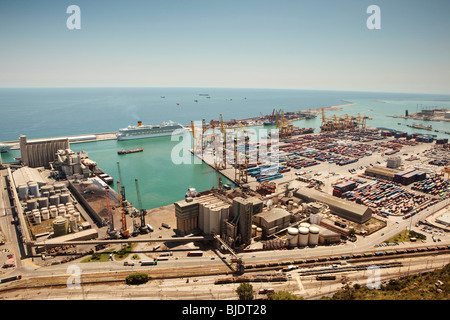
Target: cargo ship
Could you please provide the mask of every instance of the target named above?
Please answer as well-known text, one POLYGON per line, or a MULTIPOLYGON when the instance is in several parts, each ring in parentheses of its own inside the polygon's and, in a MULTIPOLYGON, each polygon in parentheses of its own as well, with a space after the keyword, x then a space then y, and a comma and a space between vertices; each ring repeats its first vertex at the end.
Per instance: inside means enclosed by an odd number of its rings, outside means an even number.
POLYGON ((127 150, 123 150, 123 149, 118 151, 119 156, 120 155, 132 153, 141 152, 144 150, 142 148, 138 148, 138 149, 127 150))
POLYGON ((155 137, 168 136, 174 134, 183 134, 189 131, 184 127, 180 124, 171 121, 165 122, 159 125, 143 125, 142 121, 138 121, 138 125, 131 125, 126 128, 119 129, 119 131, 116 135, 118 140, 127 140, 148 138, 155 137))

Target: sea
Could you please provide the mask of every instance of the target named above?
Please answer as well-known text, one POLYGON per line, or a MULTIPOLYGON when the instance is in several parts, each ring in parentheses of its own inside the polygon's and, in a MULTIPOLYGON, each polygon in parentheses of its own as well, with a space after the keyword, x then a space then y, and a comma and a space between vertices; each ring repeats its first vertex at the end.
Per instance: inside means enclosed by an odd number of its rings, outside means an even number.
MULTIPOLYGON (((450 95, 310 90, 210 88, 153 88, 0 88, 0 142, 17 141, 22 134, 32 139, 111 132, 141 121, 145 124, 158 124, 170 120, 189 126, 192 121, 204 121, 218 120, 221 113, 224 120, 248 118, 271 114, 274 109, 286 112, 342 105, 347 105, 336 111, 326 110, 326 116, 350 114, 368 116, 367 126, 390 128, 409 133, 433 134, 440 138, 450 138, 447 134, 409 128, 408 124, 432 125, 433 129, 450 130, 450 123, 431 121, 425 123, 415 120, 388 117, 394 115, 404 115, 407 109, 410 114, 429 108, 450 108, 450 95)), ((137 179, 143 208, 150 209, 170 204, 184 198, 187 189, 192 187, 202 191, 218 186, 219 178, 225 183, 234 184, 204 163, 196 164, 191 154, 189 163, 177 164, 172 161, 172 152, 179 143, 167 137, 122 141, 112 140, 71 144, 71 149, 77 152, 86 151, 91 159, 97 162, 98 166, 115 179, 119 181, 119 167, 128 200, 138 207, 135 178, 137 179), (118 156, 117 150, 143 148, 143 152, 118 156)), ((294 121, 295 126, 320 130, 321 117, 319 113, 315 119, 294 121)), ((20 157, 19 149, 0 154, 4 163, 13 162, 15 157, 20 157)))

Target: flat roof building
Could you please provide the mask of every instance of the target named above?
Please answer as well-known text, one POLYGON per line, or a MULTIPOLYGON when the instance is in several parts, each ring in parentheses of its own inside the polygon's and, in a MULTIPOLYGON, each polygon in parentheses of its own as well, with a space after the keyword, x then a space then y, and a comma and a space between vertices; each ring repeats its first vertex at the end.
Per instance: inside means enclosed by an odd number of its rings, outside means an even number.
POLYGON ((328 205, 331 213, 339 216, 346 219, 359 223, 364 223, 369 220, 372 216, 372 210, 368 207, 341 199, 317 190, 306 188, 300 188, 294 194, 299 197, 308 202, 313 202, 315 201, 322 202, 328 205))
POLYGON ((263 235, 269 236, 279 231, 288 227, 290 223, 290 213, 284 209, 278 208, 271 208, 270 210, 264 211, 253 216, 252 222, 257 225, 261 227, 263 231, 263 235))

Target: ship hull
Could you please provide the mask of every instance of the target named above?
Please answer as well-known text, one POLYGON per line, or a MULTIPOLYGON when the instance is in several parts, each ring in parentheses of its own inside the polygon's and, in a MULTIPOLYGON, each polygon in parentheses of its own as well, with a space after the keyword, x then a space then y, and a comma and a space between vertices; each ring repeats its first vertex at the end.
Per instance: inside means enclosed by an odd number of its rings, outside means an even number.
POLYGON ((117 135, 117 140, 121 141, 125 140, 129 140, 142 139, 158 137, 174 135, 180 135, 185 133, 189 131, 186 129, 178 129, 170 132, 154 133, 152 133, 131 135, 117 135))

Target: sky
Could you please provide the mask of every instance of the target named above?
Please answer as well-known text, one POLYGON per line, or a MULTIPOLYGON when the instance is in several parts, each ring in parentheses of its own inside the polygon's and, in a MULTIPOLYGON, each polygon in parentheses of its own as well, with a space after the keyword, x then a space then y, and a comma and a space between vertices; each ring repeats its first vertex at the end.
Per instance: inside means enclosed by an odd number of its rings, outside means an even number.
POLYGON ((450 0, 369 0, 167 0, 131 0, 127 1, 85 0, 62 0, 16 1, 0 0, 0 87, 204 87, 259 88, 432 93, 450 94, 450 18, 450 0), (79 30, 68 30, 66 22, 71 15, 65 12, 70 5, 78 5, 81 11, 79 30), (371 15, 366 10, 371 5, 379 5, 381 29, 370 30, 365 23, 371 15))

